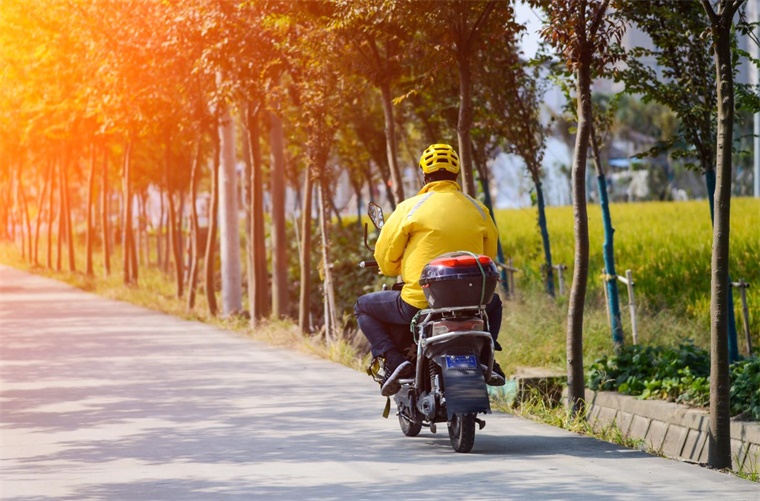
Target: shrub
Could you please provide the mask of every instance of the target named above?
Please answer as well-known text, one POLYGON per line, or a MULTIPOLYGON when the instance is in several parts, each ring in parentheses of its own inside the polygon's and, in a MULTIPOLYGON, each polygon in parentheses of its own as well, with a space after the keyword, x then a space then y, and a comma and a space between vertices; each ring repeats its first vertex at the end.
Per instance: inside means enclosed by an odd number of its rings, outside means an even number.
MULTIPOLYGON (((661 399, 701 407, 709 405, 710 386, 709 382, 710 360, 708 352, 687 342, 675 348, 636 345, 623 347, 619 354, 610 356, 605 355, 594 361, 587 372, 587 386, 593 390, 615 391, 645 399, 661 399)), ((760 421, 760 357, 752 356, 736 362, 730 366, 730 381, 731 415, 760 421)))
POLYGON ((743 359, 731 365, 730 372, 731 385, 730 389, 731 415, 742 415, 748 419, 756 421, 760 421, 760 356, 755 356, 743 359))

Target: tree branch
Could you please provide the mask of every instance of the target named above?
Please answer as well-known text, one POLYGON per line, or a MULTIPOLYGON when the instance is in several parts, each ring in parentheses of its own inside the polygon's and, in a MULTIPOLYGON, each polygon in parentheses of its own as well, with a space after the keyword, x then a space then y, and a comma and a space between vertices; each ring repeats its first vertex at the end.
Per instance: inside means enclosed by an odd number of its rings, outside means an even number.
POLYGON ((480 25, 485 22, 488 16, 489 16, 496 6, 496 1, 490 1, 481 13, 479 17, 475 22, 466 42, 466 47, 469 47, 473 40, 480 25))
POLYGON ((375 39, 371 37, 367 37, 367 40, 370 47, 378 65, 378 69, 381 69, 383 59, 379 52, 375 39))
POLYGON ((715 12, 710 4, 709 0, 700 0, 710 20, 711 25, 713 25, 717 23, 718 18, 715 12))
POLYGON ((604 0, 596 13, 595 17, 592 22, 588 35, 588 40, 594 40, 608 6, 610 0, 604 0))
POLYGON ((730 9, 731 7, 730 17, 733 18, 734 14, 737 12, 741 5, 746 0, 734 0, 731 4, 730 9))
MULTIPOLYGON (((361 39, 356 38, 351 41, 358 53, 364 61, 371 65, 373 61, 370 56, 363 50, 362 45, 361 39)), ((367 35, 365 35, 368 41, 370 37, 367 35)))

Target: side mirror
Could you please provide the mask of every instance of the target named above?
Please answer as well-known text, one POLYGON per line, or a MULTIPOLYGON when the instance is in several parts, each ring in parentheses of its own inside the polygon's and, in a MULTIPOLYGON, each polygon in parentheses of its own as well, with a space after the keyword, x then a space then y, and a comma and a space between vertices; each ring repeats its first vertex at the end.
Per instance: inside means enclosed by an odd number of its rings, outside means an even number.
POLYGON ((384 217, 382 209, 380 206, 372 202, 370 202, 368 206, 368 215, 370 219, 374 225, 377 229, 382 229, 384 222, 384 217))

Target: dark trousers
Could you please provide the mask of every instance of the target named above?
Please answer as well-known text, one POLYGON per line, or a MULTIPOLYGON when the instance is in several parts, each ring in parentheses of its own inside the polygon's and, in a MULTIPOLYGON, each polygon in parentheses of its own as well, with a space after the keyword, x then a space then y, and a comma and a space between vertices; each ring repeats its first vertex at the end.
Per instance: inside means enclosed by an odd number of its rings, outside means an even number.
MULTIPOLYGON (((360 329, 370 343, 373 357, 381 356, 394 349, 402 353, 413 341, 410 324, 419 309, 401 300, 400 291, 390 290, 370 293, 359 297, 354 306, 354 312, 360 329)), ((497 342, 502 319, 502 304, 499 295, 495 294, 486 308, 490 332, 497 350, 501 349, 497 342)))

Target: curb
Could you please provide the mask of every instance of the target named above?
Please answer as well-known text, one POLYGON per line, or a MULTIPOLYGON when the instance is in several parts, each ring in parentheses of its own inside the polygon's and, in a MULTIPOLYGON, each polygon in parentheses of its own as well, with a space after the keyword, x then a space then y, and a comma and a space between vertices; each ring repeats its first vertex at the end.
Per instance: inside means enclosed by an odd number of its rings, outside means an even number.
MULTIPOLYGON (((623 435, 644 441, 648 449, 668 457, 703 464, 707 462, 709 447, 709 412, 670 402, 655 400, 643 400, 614 392, 597 392, 586 389, 586 396, 588 421, 596 430, 616 426, 623 435)), ((730 425, 731 443, 732 469, 749 473, 757 471, 760 466, 760 423, 737 421, 732 420, 730 425)))

